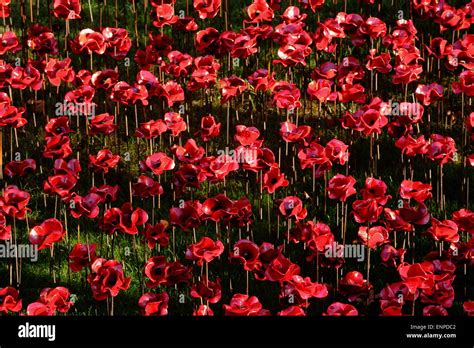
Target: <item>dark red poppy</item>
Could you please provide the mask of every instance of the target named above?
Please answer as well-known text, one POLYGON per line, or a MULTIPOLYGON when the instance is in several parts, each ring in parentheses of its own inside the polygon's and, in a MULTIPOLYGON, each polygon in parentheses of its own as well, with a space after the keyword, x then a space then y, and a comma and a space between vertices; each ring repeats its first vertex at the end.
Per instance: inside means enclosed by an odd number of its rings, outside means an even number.
POLYGON ((328 189, 329 198, 333 199, 337 199, 343 202, 347 200, 348 197, 356 193, 354 186, 356 180, 351 176, 345 176, 341 174, 338 174, 329 180, 327 191, 328 189))
POLYGON ((113 133, 118 129, 118 125, 115 124, 115 116, 107 113, 97 115, 93 116, 89 123, 89 135, 93 136, 98 134, 109 135, 113 133))
POLYGON ((109 297, 115 297, 119 294, 120 290, 128 290, 131 280, 132 279, 124 276, 122 264, 115 260, 107 260, 102 258, 98 258, 91 264, 91 274, 88 275, 87 280, 90 285, 94 299, 99 301, 107 299, 109 297))
POLYGON ((230 253, 230 258, 231 262, 241 263, 246 271, 252 271, 257 268, 260 267, 261 263, 259 259, 260 249, 256 244, 249 240, 241 239, 234 244, 233 248, 230 253))
POLYGON ((147 176, 141 175, 136 183, 132 184, 133 194, 134 196, 138 196, 142 198, 146 198, 155 196, 160 195, 164 193, 164 191, 160 183, 155 181, 151 178, 147 176))
POLYGON ((257 70, 252 74, 247 79, 250 85, 257 91, 266 91, 272 89, 273 86, 275 82, 274 75, 275 77, 275 71, 270 74, 268 70, 262 68, 257 70))
POLYGON ((140 138, 151 139, 161 135, 163 133, 167 131, 168 129, 167 125, 165 124, 163 120, 157 119, 159 120, 152 120, 147 122, 141 123, 139 127, 135 129, 135 136, 140 138))
POLYGON ((36 169, 36 161, 33 159, 29 158, 22 161, 12 161, 6 164, 4 170, 4 174, 10 177, 18 176, 22 177, 29 173, 34 172, 36 169))
POLYGON ((43 184, 43 188, 46 194, 57 194, 63 199, 68 198, 71 193, 71 191, 76 185, 78 180, 76 176, 69 172, 66 174, 59 174, 50 176, 45 180, 43 184))
POLYGON ((29 233, 29 241, 33 244, 38 246, 38 250, 41 250, 45 248, 52 247, 53 243, 60 242, 64 237, 66 233, 61 222, 55 218, 51 218, 46 220, 39 225, 33 227, 29 233))
POLYGON ((144 237, 146 241, 149 248, 152 249, 158 244, 162 247, 168 247, 170 240, 169 234, 165 231, 168 227, 169 223, 165 220, 160 220, 160 222, 153 225, 147 223, 141 233, 144 237))
POLYGON ((9 185, 4 189, 3 194, 0 198, 0 210, 3 214, 20 220, 24 220, 26 216, 27 211, 31 210, 27 206, 29 202, 30 198, 30 194, 28 192, 20 190, 17 186, 9 185))
POLYGON ((201 280, 194 284, 193 285, 190 292, 191 297, 195 298, 199 298, 204 300, 210 303, 216 303, 220 301, 222 295, 221 286, 221 281, 219 277, 214 281, 209 280, 204 276, 201 280))
POLYGON ((193 312, 193 316, 213 316, 214 314, 214 313, 210 307, 206 305, 202 304, 193 312))
POLYGON ((175 163, 172 158, 168 157, 165 153, 159 152, 148 156, 145 160, 140 162, 140 167, 142 171, 149 170, 156 175, 160 175, 165 171, 173 170, 175 166, 175 163))
POLYGON ((443 136, 438 134, 433 134, 429 137, 432 141, 427 146, 426 154, 427 158, 438 163, 438 165, 443 165, 453 160, 454 155, 457 151, 455 142, 453 138, 447 136, 443 136))
POLYGON ((270 315, 269 311, 263 308, 257 297, 237 293, 233 295, 229 305, 224 304, 223 307, 225 311, 225 316, 265 316, 270 315))
POLYGON ((55 37, 54 33, 48 27, 38 24, 32 24, 28 29, 28 37, 27 44, 30 49, 41 55, 49 54, 47 55, 56 55, 59 53, 58 46, 58 42, 55 37))
POLYGON ((201 127, 199 132, 203 141, 207 142, 211 139, 219 136, 220 132, 221 123, 217 123, 212 115, 208 115, 201 118, 201 127))
POLYGON ((279 256, 272 260, 270 264, 268 264, 265 270, 265 279, 272 281, 277 281, 281 282, 288 281, 295 275, 299 275, 300 271, 300 267, 287 258, 280 254, 279 256))
POLYGON ((276 163, 270 167, 270 169, 263 174, 263 184, 262 188, 268 191, 269 194, 274 193, 277 188, 289 186, 289 181, 285 179, 285 175, 282 173, 280 173, 280 169, 276 163))
POLYGON ((433 83, 428 85, 419 84, 416 89, 415 93, 417 100, 421 102, 425 105, 429 105, 438 100, 441 100, 443 97, 443 87, 437 83, 433 83))
POLYGON ((400 196, 404 199, 413 199, 421 203, 427 199, 432 197, 432 193, 430 192, 433 187, 429 184, 423 184, 422 182, 418 181, 404 180, 400 185, 400 196))
POLYGON ((163 5, 154 6, 151 15, 153 27, 161 28, 166 25, 172 25, 177 22, 178 18, 174 13, 174 7, 169 4, 161 4, 163 5))
POLYGON ((184 146, 173 145, 171 150, 180 161, 187 163, 193 163, 197 162, 203 158, 205 152, 204 148, 198 146, 194 139, 188 139, 184 146))
POLYGON ((93 262, 97 257, 95 253, 96 251, 96 244, 88 244, 76 243, 74 247, 68 256, 69 266, 72 272, 78 272, 85 268, 89 268, 93 262))
POLYGON ((293 217, 297 220, 301 220, 305 218, 307 214, 307 210, 303 206, 301 199, 295 196, 289 196, 277 201, 279 212, 287 219, 293 217))
POLYGON ((74 302, 70 301, 70 293, 68 289, 64 287, 59 286, 54 288, 46 288, 41 291, 39 299, 39 302, 46 305, 50 311, 55 312, 57 311, 61 313, 67 313, 72 305, 74 305, 74 302))
POLYGON ((56 18, 62 18, 66 20, 78 19, 80 18, 81 8, 80 0, 55 0, 53 6, 53 12, 56 18))
POLYGON ((6 314, 10 312, 20 312, 22 308, 22 301, 19 297, 19 291, 12 287, 8 286, 0 289, 0 312, 6 314))
POLYGON ((220 9, 221 4, 221 0, 194 0, 193 5, 196 11, 198 11, 198 12, 200 19, 213 18, 214 18, 219 11, 220 9))
POLYGON ((95 155, 90 155, 89 158, 90 165, 97 173, 101 172, 108 173, 109 170, 115 168, 120 160, 120 155, 114 155, 110 150, 106 149, 102 149, 95 155))
POLYGON ((92 219, 98 216, 100 209, 98 205, 102 201, 101 196, 95 193, 90 193, 83 197, 77 195, 73 196, 73 197, 69 203, 69 206, 71 214, 74 218, 79 218, 83 216, 92 219))
POLYGON ((186 131, 187 127, 187 125, 183 118, 182 119, 181 115, 175 112, 167 112, 169 113, 165 113, 164 118, 165 123, 168 128, 171 132, 173 136, 178 136, 181 132, 186 131))
POLYGON ((21 45, 19 40, 15 33, 11 31, 7 31, 2 34, 0 34, 0 55, 4 55, 8 52, 16 53, 17 51, 21 50, 21 45))
POLYGON ((0 240, 9 240, 11 237, 11 226, 7 226, 6 222, 6 218, 4 214, 1 211, 0 213, 0 240))
POLYGON ((138 304, 141 307, 143 316, 163 316, 168 315, 168 309, 169 295, 165 292, 157 294, 153 293, 149 293, 147 292, 142 295, 139 299, 138 304))
POLYGON ((46 144, 43 153, 43 157, 53 159, 58 158, 63 159, 69 157, 72 153, 72 149, 70 145, 70 137, 61 135, 57 135, 55 136, 50 136, 46 137, 46 144))
POLYGON ((260 23, 266 21, 270 21, 274 18, 274 13, 272 9, 269 5, 266 0, 255 0, 252 4, 247 7, 247 14, 250 19, 245 22, 256 23, 260 23))
POLYGON ((185 201, 182 206, 178 207, 174 207, 170 209, 170 224, 179 226, 183 231, 187 231, 190 228, 195 228, 199 226, 201 222, 201 218, 202 212, 201 203, 197 201, 185 201))
POLYGON ((428 234, 436 241, 458 242, 459 240, 458 227, 456 223, 452 220, 448 220, 440 221, 432 217, 432 226, 425 232, 428 234))
POLYGON ((389 232, 385 227, 381 226, 374 226, 369 228, 366 226, 360 226, 359 228, 358 235, 359 237, 365 245, 372 249, 375 249, 380 246, 388 242, 389 232))
POLYGON ((39 71, 34 67, 30 64, 26 64, 28 65, 24 68, 20 66, 15 67, 11 73, 10 77, 8 80, 12 88, 23 90, 29 87, 34 90, 40 90, 43 84, 43 80, 39 71))
POLYGON ((335 302, 329 306, 326 311, 323 315, 328 316, 358 316, 358 312, 356 308, 353 306, 349 304, 345 304, 340 302, 335 302))
POLYGON ((358 200, 354 201, 352 205, 354 218, 357 223, 363 223, 368 222, 372 223, 377 221, 379 217, 383 210, 383 206, 379 205, 376 199, 366 199, 364 200, 358 200))
POLYGON ((197 265, 201 266, 204 261, 208 263, 212 261, 215 258, 219 256, 223 253, 224 249, 222 242, 218 240, 214 241, 208 237, 203 237, 200 241, 196 243, 189 246, 186 251, 186 258, 190 260, 197 261, 197 265))

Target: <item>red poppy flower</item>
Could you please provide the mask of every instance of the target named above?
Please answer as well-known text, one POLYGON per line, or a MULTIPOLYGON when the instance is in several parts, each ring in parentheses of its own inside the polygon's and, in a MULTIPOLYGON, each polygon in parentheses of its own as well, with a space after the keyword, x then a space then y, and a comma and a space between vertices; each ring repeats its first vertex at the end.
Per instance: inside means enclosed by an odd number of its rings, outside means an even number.
POLYGON ((392 67, 390 63, 391 58, 389 53, 383 53, 379 55, 376 55, 377 51, 378 50, 372 49, 370 51, 369 49, 369 54, 367 57, 367 61, 366 68, 370 71, 374 70, 381 73, 381 74, 385 74, 389 73, 392 69, 392 67))
POLYGON ((29 87, 34 90, 38 90, 41 89, 43 82, 40 72, 34 67, 29 63, 25 68, 18 66, 14 68, 8 80, 12 88, 16 88, 22 90, 23 90, 29 87))
POLYGON ((283 109, 292 110, 301 107, 300 97, 301 95, 300 91, 295 84, 291 84, 285 81, 279 81, 274 84, 272 90, 273 99, 277 107, 283 109))
POLYGON ((61 313, 67 313, 72 305, 74 305, 74 302, 70 301, 70 293, 68 289, 60 286, 55 288, 46 288, 41 291, 40 295, 39 302, 46 305, 50 311, 54 312, 58 311, 61 313))
POLYGON ((61 135, 54 136, 46 136, 46 144, 42 155, 46 158, 50 158, 52 159, 56 158, 63 159, 69 157, 72 153, 72 149, 70 145, 70 137, 61 135))
POLYGON ((307 308, 309 305, 309 299, 314 297, 317 298, 323 298, 327 296, 328 292, 327 287, 323 284, 313 283, 309 277, 304 278, 298 275, 294 275, 288 282, 286 282, 282 288, 280 295, 280 299, 287 299, 291 296, 292 301, 287 301, 290 303, 294 303, 299 306, 307 308))
POLYGON ((265 316, 270 315, 269 311, 263 308, 257 297, 237 293, 233 295, 229 305, 224 304, 223 307, 225 311, 225 316, 265 316))
POLYGON ((165 123, 169 130, 171 130, 173 136, 178 136, 181 132, 186 131, 187 127, 186 123, 182 117, 178 113, 172 112, 167 112, 169 113, 165 113, 164 118, 165 123))
POLYGON ((18 298, 19 296, 19 291, 12 287, 8 286, 4 288, 0 288, 0 312, 7 314, 10 312, 20 312, 22 308, 22 300, 18 298))
POLYGON ((46 220, 42 223, 32 228, 29 234, 29 241, 33 244, 38 246, 38 250, 41 250, 45 248, 52 247, 53 243, 59 242, 62 240, 66 233, 61 222, 55 218, 51 218, 46 220))
POLYGON ((329 306, 326 311, 323 315, 332 316, 358 316, 358 312, 356 308, 353 306, 349 304, 345 304, 340 302, 335 302, 329 306))
POLYGON ((282 122, 280 130, 280 135, 284 141, 289 142, 302 142, 306 147, 307 141, 310 137, 313 129, 309 126, 297 126, 290 122, 282 122))
POLYGON ((264 21, 270 21, 274 18, 274 13, 272 9, 265 0, 255 0, 252 4, 247 7, 247 14, 250 20, 246 20, 246 22, 255 23, 260 23, 264 21))
POLYGON ((213 138, 215 138, 219 136, 220 132, 221 123, 217 123, 212 115, 208 115, 201 118, 201 127, 199 132, 201 136, 202 140, 206 142, 213 138))
POLYGON ((404 180, 400 185, 400 196, 404 199, 413 199, 420 203, 424 202, 427 199, 432 197, 432 193, 430 192, 433 187, 429 184, 424 184, 419 181, 404 180))
POLYGON ((452 83, 452 87, 453 91, 455 94, 464 93, 468 96, 474 96, 474 72, 470 70, 464 70, 459 76, 459 82, 454 82, 452 83))
POLYGON ((139 137, 140 138, 151 139, 156 137, 167 131, 168 129, 167 125, 162 120, 158 119, 159 120, 152 120, 147 122, 141 123, 139 127, 135 131, 135 136, 139 137))
POLYGON ((128 36, 128 30, 121 28, 117 28, 107 27, 102 30, 102 34, 105 40, 106 45, 106 49, 105 53, 111 57, 116 60, 123 60, 127 55, 132 45, 131 39, 128 36))
POLYGON ((471 211, 467 209, 463 208, 453 213, 452 216, 453 221, 458 225, 459 229, 463 230, 471 234, 474 234, 474 212, 471 211))
POLYGON ((276 73, 269 74, 269 70, 265 69, 262 68, 257 70, 251 75, 250 75, 247 79, 250 85, 257 91, 265 91, 270 90, 273 86, 275 82, 274 78, 275 74, 276 73))
POLYGON ((427 147, 427 156, 430 160, 435 161, 440 165, 445 164, 453 160, 454 153, 457 151, 455 142, 453 138, 447 136, 443 136, 438 134, 433 134, 429 137, 432 141, 427 147))
POLYGON ((142 295, 139 299, 138 304, 142 309, 142 314, 145 316, 163 316, 168 315, 168 309, 169 295, 165 292, 157 294, 147 292, 142 295))
POLYGON ((205 276, 198 282, 193 284, 192 288, 190 292, 191 297, 195 298, 199 298, 204 300, 210 303, 216 303, 220 301, 222 295, 221 286, 221 281, 218 277, 215 282, 207 279, 205 276))
POLYGON ((30 199, 30 195, 28 192, 20 190, 17 186, 10 185, 5 188, 2 196, 0 196, 0 212, 8 216, 21 220, 25 219, 26 215, 26 212, 30 210, 30 209, 26 207, 28 204, 30 199))
POLYGON ((239 169, 239 165, 235 158, 225 154, 224 154, 217 157, 213 157, 209 158, 209 169, 213 175, 211 182, 216 182, 224 179, 230 172, 235 171, 239 169))
POLYGON ((155 181, 151 178, 147 176, 141 175, 138 179, 137 183, 132 184, 133 192, 133 196, 138 196, 142 198, 146 198, 155 196, 160 195, 164 193, 164 191, 160 183, 155 181))
POLYGON ((297 306, 291 306, 277 313, 277 316, 304 316, 306 315, 304 311, 301 307, 297 306))
POLYGON ((203 260, 208 263, 212 261, 215 258, 222 254, 224 247, 221 241, 217 240, 215 243, 211 238, 203 237, 200 241, 196 243, 189 246, 186 251, 186 259, 197 261, 197 265, 201 267, 203 260))
POLYGON ((114 155, 110 150, 106 149, 102 149, 95 155, 90 155, 89 158, 90 165, 94 168, 94 171, 98 173, 102 171, 105 173, 108 173, 109 169, 115 168, 120 160, 120 155, 114 155))
POLYGON ((365 245, 372 249, 374 249, 379 246, 383 245, 383 244, 388 242, 389 240, 388 238, 389 234, 386 228, 382 226, 376 226, 368 228, 365 226, 360 226, 359 228, 358 235, 365 245))
POLYGON ((337 199, 343 202, 347 200, 348 197, 356 193, 354 186, 356 180, 351 176, 345 176, 341 174, 338 174, 329 180, 327 191, 328 189, 329 198, 333 199, 337 199))
POLYGON ((115 297, 119 294, 120 290, 127 290, 131 282, 131 278, 127 278, 124 276, 122 264, 115 260, 107 260, 102 258, 98 258, 92 263, 91 270, 91 274, 89 274, 87 280, 91 287, 94 299, 99 301, 107 299, 110 296, 115 297))
POLYGON ((81 8, 80 0, 55 0, 53 6, 53 12, 56 18, 62 18, 66 20, 78 19, 80 18, 81 8))
POLYGON ((443 97, 443 87, 437 83, 433 83, 428 85, 419 84, 416 89, 415 93, 417 100, 421 102, 425 105, 429 105, 433 103, 434 101, 441 100, 443 97))
POLYGON ((220 9, 221 4, 221 0, 194 0, 193 5, 196 10, 198 12, 200 19, 213 18, 214 18, 219 11, 220 9))
POLYGON ((428 234, 436 241, 458 242, 459 240, 458 227, 454 221, 448 220, 440 221, 432 217, 432 226, 425 232, 428 234))
POLYGON ((166 247, 169 245, 170 239, 168 234, 166 230, 169 224, 166 220, 160 220, 160 222, 153 225, 147 223, 141 233, 142 233, 146 241, 149 248, 152 249, 158 244, 162 247, 166 247))
POLYGON ((33 172, 36 170, 36 161, 33 159, 26 159, 22 161, 12 161, 6 164, 4 170, 4 174, 10 177, 18 176, 22 177, 28 173, 33 172))
POLYGON ((180 227, 183 231, 187 231, 190 228, 195 228, 199 226, 201 222, 200 217, 201 219, 202 211, 201 204, 197 201, 187 201, 180 207, 174 207, 170 209, 170 221, 172 225, 176 225, 180 227))
POLYGON ((339 291, 342 295, 347 296, 348 300, 352 302, 362 298, 362 297, 367 295, 369 290, 372 288, 372 285, 365 280, 364 279, 362 273, 355 271, 347 272, 344 277, 340 280, 339 287, 339 291))
POLYGON ((193 312, 193 316, 213 316, 214 314, 214 313, 210 307, 202 304, 193 312))
POLYGON ((89 123, 89 134, 91 136, 100 134, 109 135, 113 133, 118 129, 118 125, 115 124, 115 116, 107 113, 97 115, 93 116, 89 123))
POLYGON ((256 244, 251 241, 245 239, 241 239, 235 243, 232 250, 230 254, 230 258, 231 262, 241 263, 246 271, 252 271, 255 269, 260 267, 261 263, 259 259, 260 249, 256 244))
POLYGON ((100 209, 98 205, 101 201, 101 196, 95 193, 90 193, 84 197, 78 196, 80 195, 75 195, 69 203, 70 210, 71 214, 74 218, 79 218, 83 216, 87 217, 92 219, 98 216, 100 209))
POLYGON ((301 220, 305 218, 307 214, 307 210, 303 206, 301 199, 295 196, 289 196, 282 199, 277 202, 279 211, 286 219, 293 217, 297 220, 301 220))
POLYGON ((61 174, 50 176, 44 182, 43 187, 45 194, 58 194, 62 199, 66 199, 70 195, 70 191, 74 188, 78 180, 76 176, 71 173, 61 174))
POLYGON ((268 171, 264 173, 263 180, 263 184, 262 188, 267 190, 270 194, 275 192, 275 190, 281 187, 285 187, 289 184, 288 180, 285 179, 285 175, 282 173, 280 173, 280 169, 277 164, 273 164, 268 171))
POLYGON ((383 210, 383 207, 378 204, 376 199, 367 199, 363 200, 357 200, 353 202, 352 206, 353 210, 354 218, 357 223, 363 223, 368 222, 372 223, 377 221, 379 217, 383 210))
POLYGON ((166 25, 171 25, 177 22, 178 16, 174 15, 174 7, 168 4, 161 4, 163 5, 154 6, 154 9, 151 14, 152 22, 153 26, 160 28, 164 27, 166 25))
POLYGON ((404 262, 404 255, 406 251, 404 248, 396 249, 392 246, 389 244, 384 244, 381 249, 380 256, 382 263, 388 266, 395 267, 396 267, 404 262))
POLYGON ((247 127, 243 125, 238 125, 236 126, 236 130, 235 139, 243 146, 248 146, 254 144, 260 135, 260 131, 255 127, 247 127))
POLYGON ((198 147, 194 139, 188 139, 184 146, 173 145, 171 150, 180 161, 187 163, 193 163, 197 162, 202 159, 205 152, 204 148, 198 147))
POLYGON ((241 94, 247 87, 247 86, 244 80, 233 75, 227 78, 223 78, 219 81, 220 85, 222 98, 221 99, 221 104, 225 104, 227 102, 231 99, 241 94))
POLYGON ((164 69, 167 73, 172 75, 177 78, 181 76, 185 76, 189 75, 191 66, 193 62, 193 58, 189 54, 178 51, 172 51, 167 54, 167 58, 169 59, 169 63, 165 65, 164 69))
POLYGON ((6 223, 6 219, 3 213, 0 212, 0 240, 9 240, 11 237, 11 226, 7 226, 6 223))
POLYGON ((70 83, 74 81, 75 77, 75 73, 73 69, 69 66, 71 62, 71 58, 65 58, 63 61, 51 58, 46 66, 45 71, 51 84, 54 86, 59 86, 61 82, 70 83))
POLYGON ((2 34, 0 34, 0 55, 4 55, 8 52, 16 53, 17 51, 21 50, 21 45, 19 40, 14 32, 10 31, 7 31, 2 34))
POLYGON ((101 32, 97 32, 89 28, 81 30, 77 39, 81 51, 85 51, 89 54, 96 53, 101 55, 105 53, 107 46, 105 38, 101 32))
POLYGON ((295 275, 299 275, 300 271, 300 267, 287 258, 280 254, 279 256, 272 260, 272 262, 266 267, 265 272, 265 278, 270 281, 277 281, 281 282, 288 281, 295 275))
POLYGON ((172 158, 168 157, 165 153, 159 152, 148 156, 145 160, 140 162, 140 167, 142 171, 149 170, 156 175, 160 175, 165 171, 173 170, 175 166, 175 163, 172 158))
POLYGON ((32 24, 28 29, 28 37, 27 44, 29 48, 40 55, 45 55, 47 54, 52 55, 56 55, 59 53, 58 48, 58 42, 55 37, 54 33, 48 27, 38 24, 32 24))
POLYGON ((74 247, 70 253, 68 257, 69 263, 69 267, 72 272, 80 272, 83 268, 87 268, 91 266, 91 265, 97 257, 95 253, 96 251, 96 244, 86 244, 76 243, 74 247))

